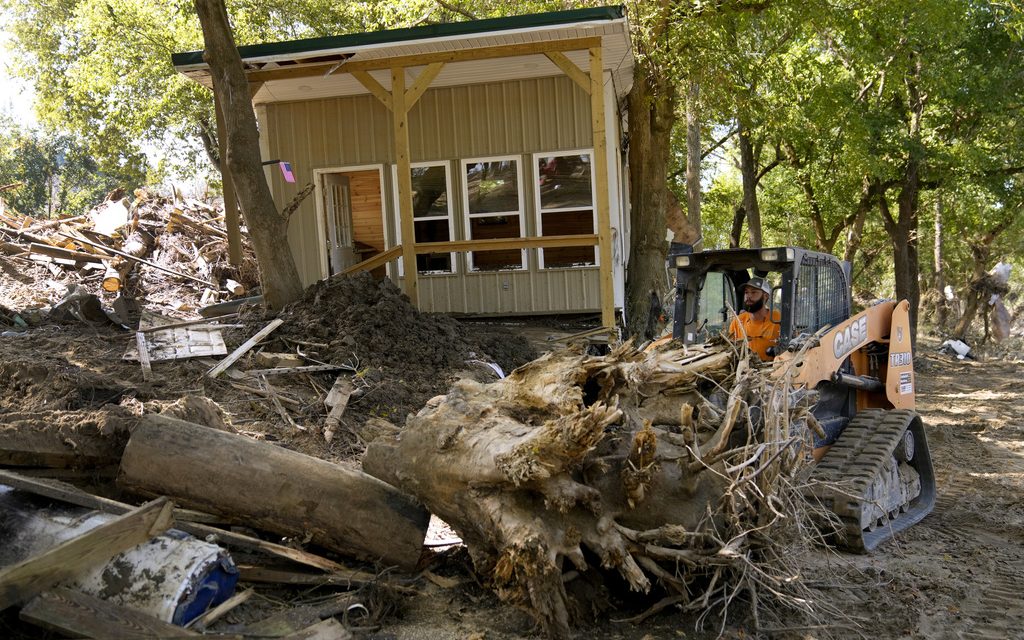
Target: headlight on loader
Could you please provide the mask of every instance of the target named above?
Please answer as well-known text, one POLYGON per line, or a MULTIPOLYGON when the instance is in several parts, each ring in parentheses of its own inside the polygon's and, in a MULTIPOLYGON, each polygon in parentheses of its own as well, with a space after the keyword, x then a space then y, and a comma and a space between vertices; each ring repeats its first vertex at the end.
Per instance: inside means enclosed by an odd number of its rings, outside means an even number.
POLYGON ((676 268, 685 268, 690 266, 691 258, 687 255, 675 256, 675 264, 676 268))

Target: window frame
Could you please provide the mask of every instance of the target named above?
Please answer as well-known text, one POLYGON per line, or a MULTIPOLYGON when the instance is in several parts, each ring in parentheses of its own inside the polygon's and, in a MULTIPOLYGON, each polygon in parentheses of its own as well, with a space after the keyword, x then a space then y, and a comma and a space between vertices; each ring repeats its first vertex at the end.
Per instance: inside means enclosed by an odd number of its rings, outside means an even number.
MULTIPOLYGON (((587 207, 550 208, 546 209, 542 208, 540 186, 539 159, 547 157, 561 157, 587 155, 590 159, 590 171, 591 203, 589 208, 592 215, 593 233, 597 233, 598 225, 596 203, 597 199, 596 186, 594 175, 594 149, 587 149, 565 150, 532 153, 532 168, 535 173, 533 188, 535 211, 535 219, 538 237, 543 237, 543 214, 581 211, 587 207)), ((543 248, 537 248, 538 260, 538 269, 543 270, 550 270, 591 269, 600 266, 599 246, 593 246, 594 257, 592 264, 546 267, 543 248)))
MULTIPOLYGON (((459 159, 461 192, 464 216, 464 238, 469 241, 473 240, 471 223, 473 219, 516 215, 519 222, 519 238, 525 238, 525 223, 526 211, 524 206, 523 179, 523 166, 522 157, 517 155, 501 155, 459 159), (470 209, 467 171, 469 166, 473 164, 506 161, 514 161, 516 168, 518 210, 514 212, 510 211, 503 212, 471 213, 470 209)), ((529 269, 527 250, 521 249, 520 266, 498 269, 479 269, 474 264, 474 251, 466 251, 466 273, 494 273, 504 271, 525 271, 529 269)))
MULTIPOLYGON (((451 163, 448 159, 410 163, 410 170, 418 168, 440 166, 445 167, 445 182, 448 216, 426 216, 413 219, 415 233, 415 222, 438 220, 447 218, 450 242, 456 240, 455 233, 455 214, 452 197, 452 186, 451 163)), ((402 241, 401 214, 399 201, 398 174, 398 164, 392 164, 391 171, 394 201, 393 213, 394 229, 394 241, 389 248, 400 245, 402 241)), ((451 271, 434 270, 424 271, 417 269, 417 276, 447 276, 454 275, 459 272, 456 252, 450 252, 451 271)), ((404 261, 399 258, 397 272, 398 277, 404 277, 404 261)))

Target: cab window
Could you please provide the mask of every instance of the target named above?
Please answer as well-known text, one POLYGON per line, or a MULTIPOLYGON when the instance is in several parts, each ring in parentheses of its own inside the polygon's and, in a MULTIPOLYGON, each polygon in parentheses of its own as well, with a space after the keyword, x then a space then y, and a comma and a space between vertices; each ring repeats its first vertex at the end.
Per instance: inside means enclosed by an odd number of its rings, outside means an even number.
POLYGON ((731 281, 724 273, 711 271, 705 275, 699 301, 696 323, 698 328, 711 336, 725 330, 731 318, 731 309, 736 309, 735 289, 731 281))

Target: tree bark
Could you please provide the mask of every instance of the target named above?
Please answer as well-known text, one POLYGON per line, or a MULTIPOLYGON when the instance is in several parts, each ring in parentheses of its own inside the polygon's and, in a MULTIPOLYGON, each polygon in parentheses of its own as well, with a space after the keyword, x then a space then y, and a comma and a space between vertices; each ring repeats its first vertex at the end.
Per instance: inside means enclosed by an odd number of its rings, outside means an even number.
POLYGON ((665 261, 667 253, 666 230, 666 213, 669 202, 667 181, 671 131, 675 121, 675 90, 666 77, 655 72, 641 58, 634 67, 634 81, 628 100, 630 131, 629 149, 630 195, 630 252, 626 282, 626 330, 628 335, 642 341, 655 337, 650 335, 651 297, 662 298, 668 286, 665 261))
POLYGON ((414 568, 420 557, 429 516, 423 506, 391 486, 366 474, 266 443, 160 415, 145 415, 133 432, 121 460, 118 483, 139 493, 168 495, 181 504, 225 516, 282 535, 302 538, 333 551, 408 569, 414 568))
POLYGON ((937 293, 938 307, 936 313, 936 321, 939 329, 943 330, 948 322, 949 306, 945 296, 945 290, 946 284, 944 268, 943 243, 943 201, 941 195, 936 199, 935 208, 933 254, 933 268, 934 272, 933 287, 937 293))
POLYGON ((758 162, 755 152, 750 128, 742 116, 738 120, 738 136, 740 153, 743 194, 743 208, 746 214, 750 247, 757 248, 762 247, 762 234, 760 212, 756 190, 758 182, 758 162))
POLYGON ((703 247, 703 237, 701 211, 701 163, 702 157, 701 138, 700 105, 699 101, 700 91, 700 83, 692 79, 690 83, 686 102, 687 134, 686 138, 687 148, 686 179, 685 177, 687 200, 687 218, 690 225, 697 233, 697 239, 694 244, 694 250, 699 252, 703 247))
POLYGON ((865 176, 862 183, 861 195, 856 208, 852 214, 852 220, 848 226, 843 258, 844 260, 853 264, 862 242, 863 229, 868 213, 873 209, 875 201, 881 192, 881 187, 877 180, 873 180, 865 176))
POLYGON ((195 0, 196 11, 202 26, 205 45, 204 59, 209 65, 215 93, 222 107, 226 136, 226 157, 223 164, 228 170, 250 234, 255 255, 260 268, 264 299, 271 308, 279 309, 302 295, 301 281, 288 243, 281 240, 287 238, 288 221, 278 213, 264 175, 259 146, 259 135, 248 84, 234 40, 223 0, 195 0))

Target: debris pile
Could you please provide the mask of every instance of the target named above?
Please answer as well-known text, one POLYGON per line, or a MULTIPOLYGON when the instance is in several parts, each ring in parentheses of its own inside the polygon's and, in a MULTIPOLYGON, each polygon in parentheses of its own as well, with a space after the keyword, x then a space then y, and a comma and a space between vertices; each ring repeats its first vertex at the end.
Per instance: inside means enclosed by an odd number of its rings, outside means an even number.
POLYGON ((475 567, 503 599, 529 608, 551 638, 571 638, 571 628, 607 606, 613 587, 644 594, 652 608, 640 618, 670 606, 726 618, 731 610, 750 608, 757 627, 783 626, 787 617, 822 613, 792 562, 819 536, 804 526, 812 510, 801 497, 801 472, 808 468, 814 393, 794 397, 787 373, 756 367, 729 345, 641 351, 625 344, 602 358, 571 350, 548 355, 514 371, 508 378, 488 385, 465 379, 410 419, 400 437, 372 442, 363 460, 364 470, 414 495, 464 537, 475 567))
MULTIPOLYGON (((139 189, 131 200, 118 191, 111 193, 107 200, 86 214, 75 217, 44 221, 22 216, 9 209, 0 214, 0 277, 11 282, 10 290, 0 301, 0 321, 16 330, 47 321, 67 321, 67 316, 48 317, 50 311, 65 294, 78 290, 97 297, 116 311, 113 321, 127 325, 138 318, 132 311, 142 302, 159 305, 173 312, 192 312, 206 304, 237 297, 258 286, 258 275, 252 251, 245 246, 241 267, 228 264, 227 236, 222 217, 216 208, 193 199, 167 199, 139 189), (33 282, 45 285, 29 296, 18 285, 33 282)), ((91 322, 107 322, 106 318, 92 317, 91 322)))

